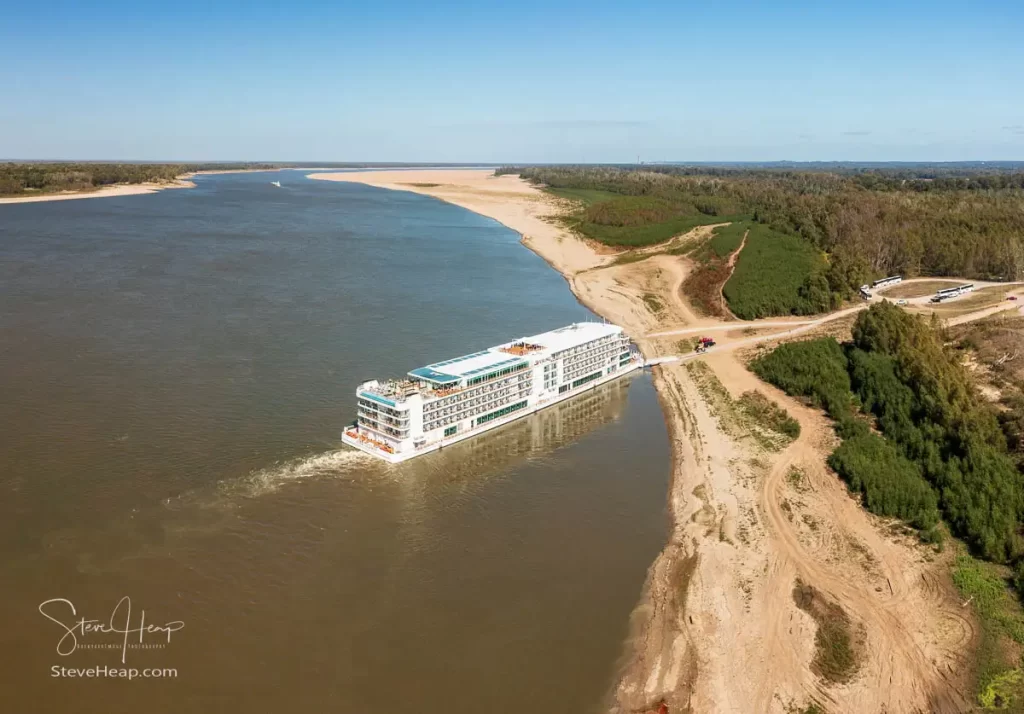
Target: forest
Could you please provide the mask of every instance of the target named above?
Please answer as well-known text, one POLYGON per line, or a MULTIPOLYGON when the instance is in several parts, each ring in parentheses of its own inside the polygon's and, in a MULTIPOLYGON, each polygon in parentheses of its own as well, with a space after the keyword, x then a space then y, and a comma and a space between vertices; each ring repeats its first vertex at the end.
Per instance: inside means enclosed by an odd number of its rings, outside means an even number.
POLYGON ((517 173, 566 197, 574 193, 592 197, 572 226, 587 237, 614 245, 640 245, 663 241, 687 226, 749 218, 779 234, 795 237, 827 257, 813 290, 827 283, 830 301, 852 297, 857 287, 872 278, 893 274, 1016 280, 1024 279, 1024 171, 1015 166, 1003 169, 904 168, 894 169, 795 170, 758 168, 661 166, 628 167, 540 166, 499 168, 498 173, 517 173))
POLYGON ((965 541, 978 556, 997 563, 1024 563, 1024 540, 1021 536, 1021 523, 1024 518, 1024 483, 1008 445, 1008 431, 993 408, 977 395, 971 377, 935 327, 885 301, 861 313, 854 325, 852 342, 842 345, 831 338, 785 344, 750 365, 758 375, 793 395, 806 397, 826 410, 835 421, 843 444, 831 455, 830 464, 853 489, 864 494, 866 507, 881 515, 899 517, 923 530, 927 539, 935 538, 936 506, 953 534, 965 541))

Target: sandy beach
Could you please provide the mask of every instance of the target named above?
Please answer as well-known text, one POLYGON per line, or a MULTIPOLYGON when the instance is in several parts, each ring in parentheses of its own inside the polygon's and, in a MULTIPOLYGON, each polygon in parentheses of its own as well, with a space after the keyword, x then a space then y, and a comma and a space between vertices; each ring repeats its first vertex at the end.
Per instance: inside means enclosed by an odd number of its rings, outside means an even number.
POLYGON ((192 188, 196 185, 185 177, 181 177, 174 182, 121 185, 106 186, 92 191, 49 193, 43 193, 36 195, 9 197, 0 198, 0 204, 27 203, 113 197, 137 195, 154 193, 166 189, 192 188))
MULTIPOLYGON (((669 507, 671 539, 651 567, 631 623, 632 631, 607 710, 614 712, 656 712, 663 703, 670 712, 790 713, 818 702, 830 712, 960 712, 970 700, 966 678, 977 629, 969 610, 962 608, 948 575, 948 553, 941 557, 862 509, 824 462, 835 437, 825 417, 757 379, 743 364, 758 344, 802 334, 843 333, 861 305, 809 321, 785 318, 751 322, 698 317, 679 290, 692 265, 686 257, 652 253, 643 260, 614 265, 615 253, 571 235, 557 219, 569 206, 515 176, 494 177, 490 170, 403 170, 315 174, 312 179, 353 182, 429 195, 487 216, 522 234, 522 242, 562 273, 579 299, 596 313, 624 327, 648 357, 679 353, 680 336, 711 330, 721 344, 709 354, 652 369, 673 446, 669 507), (849 615, 859 657, 855 674, 842 681, 826 681, 814 669, 817 623, 795 600, 796 582, 810 586, 849 615), (735 406, 741 395, 757 391, 785 408, 802 426, 800 437, 788 443, 773 443, 758 425, 743 422, 735 406)), ((677 243, 707 239, 708 227, 672 239, 677 243)))

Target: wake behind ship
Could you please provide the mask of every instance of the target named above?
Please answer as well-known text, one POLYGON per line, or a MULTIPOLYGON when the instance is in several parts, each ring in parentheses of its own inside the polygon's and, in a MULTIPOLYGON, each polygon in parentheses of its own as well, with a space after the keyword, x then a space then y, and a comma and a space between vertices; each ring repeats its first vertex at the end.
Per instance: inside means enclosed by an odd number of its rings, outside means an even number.
POLYGON ((364 382, 357 389, 357 421, 343 431, 342 442, 393 463, 425 454, 515 420, 642 367, 643 360, 619 326, 600 323, 577 323, 561 328, 413 370, 403 379, 364 382))

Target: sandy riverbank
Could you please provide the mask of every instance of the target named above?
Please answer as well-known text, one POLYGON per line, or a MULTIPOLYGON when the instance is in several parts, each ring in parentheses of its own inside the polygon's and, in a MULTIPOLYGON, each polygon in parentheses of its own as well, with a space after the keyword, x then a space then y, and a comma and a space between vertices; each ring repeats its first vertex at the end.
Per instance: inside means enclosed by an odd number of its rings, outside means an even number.
POLYGON ((425 170, 373 171, 310 174, 311 179, 359 183, 395 190, 409 191, 438 198, 496 220, 522 235, 524 244, 539 254, 567 277, 608 262, 609 257, 600 255, 589 246, 567 234, 552 218, 558 209, 549 197, 515 176, 494 177, 491 170, 430 169, 425 170))
MULTIPOLYGON (((624 327, 648 356, 677 353, 680 334, 712 328, 724 344, 698 362, 657 366, 653 374, 673 444, 669 542, 650 569, 609 711, 626 713, 656 711, 663 701, 671 712, 790 713, 818 701, 828 712, 960 712, 968 701, 962 692, 976 627, 951 588, 946 564, 912 538, 892 535, 890 526, 864 512, 824 464, 834 438, 824 416, 760 382, 735 353, 766 339, 765 328, 784 328, 776 337, 846 325, 859 306, 815 321, 777 320, 763 325, 698 317, 679 290, 691 266, 685 257, 658 254, 641 261, 615 265, 609 251, 574 237, 556 219, 567 206, 514 176, 495 177, 487 170, 408 170, 316 174, 314 179, 354 182, 433 196, 497 220, 523 235, 523 242, 562 273, 579 299, 595 312, 624 327), (847 612, 860 645, 857 672, 843 682, 825 681, 814 670, 816 622, 793 599, 798 579, 847 612), (801 436, 787 445, 769 449, 753 425, 737 423, 733 401, 747 391, 758 391, 786 408, 802 424, 801 436)), ((699 228, 679 241, 705 239, 699 228)))

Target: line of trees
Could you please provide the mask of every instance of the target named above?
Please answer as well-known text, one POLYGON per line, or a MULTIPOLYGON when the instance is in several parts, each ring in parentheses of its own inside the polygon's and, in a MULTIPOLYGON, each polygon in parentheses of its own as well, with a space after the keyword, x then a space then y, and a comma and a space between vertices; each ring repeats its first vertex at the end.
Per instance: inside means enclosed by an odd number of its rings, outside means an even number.
POLYGON ((618 225, 641 226, 673 211, 724 216, 748 215, 777 231, 797 236, 829 255, 828 290, 846 298, 870 278, 889 274, 922 275, 955 275, 978 279, 1024 279, 1024 172, 1017 166, 1006 170, 949 168, 797 171, 783 169, 667 166, 647 167, 504 167, 498 173, 518 173, 539 184, 566 189, 595 189, 630 197, 644 197, 658 203, 635 203, 636 213, 630 213, 630 204, 624 201, 608 212, 597 203, 586 208, 593 219, 614 219, 618 225))
POLYGON ((133 184, 171 181, 183 174, 204 170, 264 169, 279 168, 279 165, 255 163, 211 164, 164 164, 67 162, 33 162, 29 163, 0 163, 0 195, 19 195, 28 192, 50 192, 87 190, 115 184, 133 184))

